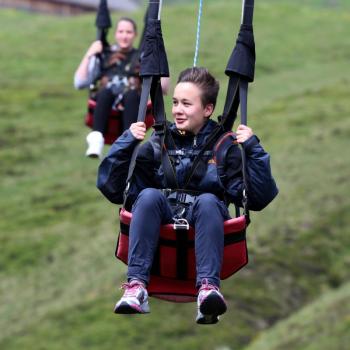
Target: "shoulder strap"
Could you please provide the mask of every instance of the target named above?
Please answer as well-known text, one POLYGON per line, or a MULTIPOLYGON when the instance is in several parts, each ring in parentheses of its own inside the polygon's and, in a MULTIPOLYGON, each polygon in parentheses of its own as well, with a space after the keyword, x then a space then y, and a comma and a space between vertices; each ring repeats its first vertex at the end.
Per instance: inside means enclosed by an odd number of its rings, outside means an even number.
MULTIPOLYGON (((159 132, 165 133, 166 122, 163 97, 160 84, 160 78, 163 76, 169 76, 168 64, 162 35, 160 17, 162 5, 162 1, 158 0, 149 0, 149 5, 147 15, 145 42, 142 48, 140 74, 142 80, 141 95, 138 113, 138 121, 145 121, 148 97, 151 96, 153 108, 153 112, 159 132), (144 52, 150 52, 153 54, 148 56, 144 52)), ((135 167, 140 141, 135 148, 131 157, 124 195, 124 206, 126 203, 129 189, 132 179, 135 167)))
MULTIPOLYGON (((153 76, 143 78, 142 87, 137 121, 144 121, 145 119, 147 107, 148 97, 153 86, 154 88, 153 76)), ((128 198, 127 197, 136 164, 136 160, 141 143, 139 141, 134 149, 131 158, 126 181, 126 187, 124 193, 124 207, 128 198)))
POLYGON ((185 180, 184 185, 184 189, 186 189, 194 175, 200 175, 195 173, 199 169, 199 165, 201 161, 202 161, 206 151, 211 150, 212 150, 219 136, 222 132, 222 126, 218 124, 211 133, 207 140, 207 141, 195 158, 193 162, 192 166, 185 180))

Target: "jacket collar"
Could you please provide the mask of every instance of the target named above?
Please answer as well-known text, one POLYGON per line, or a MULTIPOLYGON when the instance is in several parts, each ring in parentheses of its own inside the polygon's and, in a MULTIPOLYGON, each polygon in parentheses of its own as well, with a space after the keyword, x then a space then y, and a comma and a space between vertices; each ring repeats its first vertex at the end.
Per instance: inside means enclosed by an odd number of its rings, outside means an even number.
MULTIPOLYGON (((200 144, 204 142, 214 129, 217 125, 217 122, 214 121, 210 119, 208 119, 208 121, 204 124, 202 128, 197 135, 196 134, 198 144, 200 144)), ((170 128, 171 132, 174 139, 183 139, 183 140, 188 139, 192 139, 196 136, 194 134, 189 132, 183 133, 179 131, 176 127, 175 123, 171 123, 170 128)))

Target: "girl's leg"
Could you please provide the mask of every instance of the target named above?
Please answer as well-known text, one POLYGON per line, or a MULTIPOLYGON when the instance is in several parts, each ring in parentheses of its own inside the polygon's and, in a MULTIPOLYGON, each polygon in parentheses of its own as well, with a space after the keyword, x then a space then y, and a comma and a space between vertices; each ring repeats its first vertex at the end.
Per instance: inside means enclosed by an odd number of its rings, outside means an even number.
POLYGON ((106 130, 108 124, 108 120, 110 113, 112 107, 115 99, 115 95, 111 91, 110 89, 106 88, 102 88, 98 93, 97 98, 97 102, 96 107, 94 112, 93 125, 93 130, 101 132, 103 135, 106 130))
POLYGON ((140 95, 138 90, 134 89, 132 90, 128 90, 124 95, 123 100, 123 104, 124 108, 122 122, 122 131, 124 131, 128 129, 132 123, 136 122, 137 121, 139 105, 140 101, 140 95))
POLYGON ((147 285, 153 261, 153 258, 158 244, 159 234, 161 224, 167 223, 171 222, 172 216, 171 210, 165 197, 161 191, 151 188, 146 188, 139 195, 133 206, 132 213, 132 219, 130 227, 129 236, 128 267, 127 277, 129 282, 133 279, 139 280, 143 282, 147 285))
POLYGON ((224 203, 218 199, 214 194, 206 193, 197 197, 189 214, 189 221, 192 226, 194 226, 196 234, 195 239, 195 247, 196 263, 197 277, 196 284, 199 288, 203 280, 217 287, 220 287, 220 273, 222 264, 224 243, 224 222, 229 216, 228 210, 224 203))

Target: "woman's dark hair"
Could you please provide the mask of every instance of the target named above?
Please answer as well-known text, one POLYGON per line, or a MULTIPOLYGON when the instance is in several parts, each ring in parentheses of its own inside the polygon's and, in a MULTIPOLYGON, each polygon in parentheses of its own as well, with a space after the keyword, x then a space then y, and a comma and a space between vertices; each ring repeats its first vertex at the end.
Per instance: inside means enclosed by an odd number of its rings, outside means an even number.
POLYGON ((122 17, 117 21, 116 28, 121 21, 126 21, 132 24, 133 28, 135 33, 137 33, 137 25, 135 21, 131 18, 127 17, 122 17))
POLYGON ((215 107, 219 90, 219 83, 210 73, 206 68, 202 67, 194 67, 192 68, 188 68, 184 70, 180 73, 178 78, 177 83, 186 82, 190 82, 194 84, 200 88, 202 92, 201 96, 201 100, 203 107, 211 103, 215 107))

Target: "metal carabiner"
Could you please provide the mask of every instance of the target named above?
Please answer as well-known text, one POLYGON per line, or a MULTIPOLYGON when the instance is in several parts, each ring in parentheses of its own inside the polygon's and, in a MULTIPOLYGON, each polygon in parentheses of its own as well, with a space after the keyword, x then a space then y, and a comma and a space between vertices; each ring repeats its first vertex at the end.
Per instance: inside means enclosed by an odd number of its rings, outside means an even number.
POLYGON ((178 219, 175 217, 173 218, 174 222, 173 226, 174 230, 189 230, 189 224, 187 220, 185 219, 178 219))

